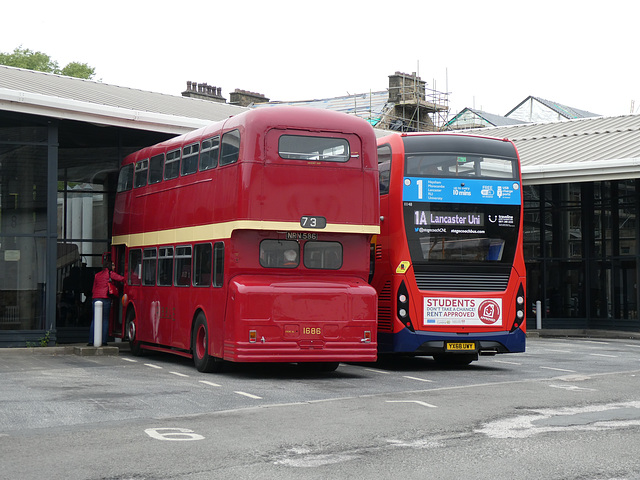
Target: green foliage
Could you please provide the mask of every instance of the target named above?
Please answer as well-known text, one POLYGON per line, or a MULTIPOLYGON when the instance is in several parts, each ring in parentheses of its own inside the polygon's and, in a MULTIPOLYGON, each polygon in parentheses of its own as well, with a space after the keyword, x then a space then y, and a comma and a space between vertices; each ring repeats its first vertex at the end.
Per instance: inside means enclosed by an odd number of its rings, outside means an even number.
POLYGON ((0 64, 20 68, 44 72, 64 75, 78 78, 91 79, 95 73, 95 68, 91 67, 87 63, 71 62, 61 69, 56 61, 52 60, 50 56, 42 52, 35 52, 21 46, 14 49, 13 53, 0 53, 0 64))
POLYGON ((46 347, 49 345, 51 332, 50 331, 46 331, 45 336, 39 339, 38 339, 37 343, 27 342, 26 343, 26 347, 46 347))
POLYGON ((87 63, 71 62, 64 67, 60 72, 62 75, 79 78, 86 79, 90 79, 94 76, 95 72, 95 68, 91 67, 87 63))

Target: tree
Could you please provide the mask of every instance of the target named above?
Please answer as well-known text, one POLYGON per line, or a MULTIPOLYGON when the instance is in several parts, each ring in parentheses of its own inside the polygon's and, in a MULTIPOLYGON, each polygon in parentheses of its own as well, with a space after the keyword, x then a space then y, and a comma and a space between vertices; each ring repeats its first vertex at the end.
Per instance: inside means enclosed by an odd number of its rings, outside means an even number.
POLYGON ((95 73, 95 68, 91 67, 87 63, 71 62, 61 69, 56 61, 52 60, 50 56, 41 52, 35 52, 21 46, 14 49, 13 53, 0 53, 0 65, 4 65, 26 69, 69 76, 78 78, 91 79, 95 73))

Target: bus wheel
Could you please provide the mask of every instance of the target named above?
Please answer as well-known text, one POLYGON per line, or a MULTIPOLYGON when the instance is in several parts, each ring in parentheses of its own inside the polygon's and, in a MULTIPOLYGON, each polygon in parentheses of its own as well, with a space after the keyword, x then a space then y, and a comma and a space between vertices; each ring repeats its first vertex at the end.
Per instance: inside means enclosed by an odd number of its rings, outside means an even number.
POLYGON ((478 360, 478 354, 440 354, 433 356, 434 360, 439 364, 443 365, 456 366, 465 366, 470 364, 474 361, 478 360))
POLYGON ((131 353, 135 356, 139 356, 142 354, 142 350, 140 342, 136 340, 136 328, 135 313, 132 309, 127 315, 126 324, 126 330, 129 341, 130 349, 131 353))
POLYGON ((195 365, 198 371, 210 373, 211 372, 222 372, 223 360, 219 358, 209 355, 208 350, 209 341, 208 340, 208 330, 205 316, 201 313, 197 316, 192 333, 192 352, 195 365))

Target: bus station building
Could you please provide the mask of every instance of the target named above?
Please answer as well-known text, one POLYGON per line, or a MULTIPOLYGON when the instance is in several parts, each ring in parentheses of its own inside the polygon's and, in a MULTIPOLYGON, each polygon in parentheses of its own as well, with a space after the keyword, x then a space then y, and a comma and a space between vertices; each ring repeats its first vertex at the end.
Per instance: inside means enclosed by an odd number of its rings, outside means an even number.
MULTIPOLYGON (((100 268, 102 256, 109 248, 118 167, 122 159, 131 152, 245 111, 247 107, 227 103, 217 87, 189 85, 187 95, 175 96, 32 71, 0 66, 0 347, 22 347, 29 344, 86 342, 91 318, 91 290, 93 274, 100 268)), ((524 254, 527 265, 527 328, 566 329, 640 332, 639 304, 639 240, 640 116, 632 115, 530 124, 515 124, 473 132, 513 140, 521 155, 524 199, 524 254)), ((235 91, 260 103, 269 100, 251 92, 235 91)))

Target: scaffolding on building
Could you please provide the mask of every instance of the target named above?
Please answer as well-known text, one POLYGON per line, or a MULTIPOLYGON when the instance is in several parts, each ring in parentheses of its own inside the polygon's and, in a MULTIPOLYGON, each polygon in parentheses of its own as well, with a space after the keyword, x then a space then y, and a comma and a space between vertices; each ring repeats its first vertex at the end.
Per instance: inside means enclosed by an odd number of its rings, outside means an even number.
POLYGON ((435 88, 427 88, 426 83, 416 73, 408 74, 397 72, 389 77, 389 99, 382 117, 377 127, 385 129, 407 132, 425 132, 441 130, 448 121, 449 111, 449 93, 436 90, 435 88))

